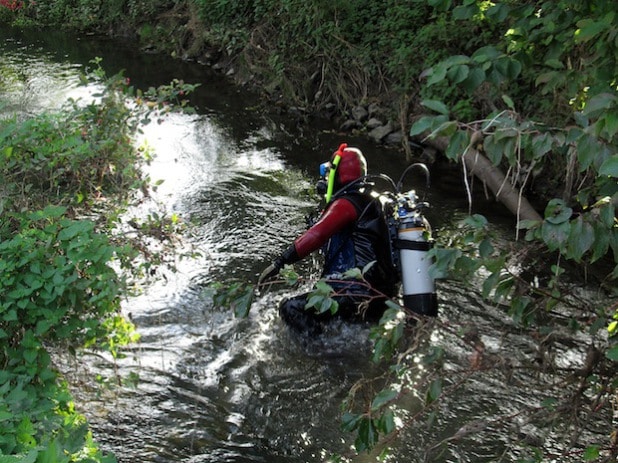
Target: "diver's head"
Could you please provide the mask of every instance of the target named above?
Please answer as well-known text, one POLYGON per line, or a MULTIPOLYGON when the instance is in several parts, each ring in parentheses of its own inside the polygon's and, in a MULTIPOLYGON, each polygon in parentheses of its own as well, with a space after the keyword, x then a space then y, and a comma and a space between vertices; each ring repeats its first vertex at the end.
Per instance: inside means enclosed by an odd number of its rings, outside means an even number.
POLYGON ((349 147, 345 143, 340 145, 338 149, 332 156, 330 161, 320 166, 320 174, 323 179, 318 185, 318 192, 325 195, 326 203, 330 202, 333 192, 337 191, 348 184, 357 180, 367 174, 367 165, 366 160, 359 148, 349 147))

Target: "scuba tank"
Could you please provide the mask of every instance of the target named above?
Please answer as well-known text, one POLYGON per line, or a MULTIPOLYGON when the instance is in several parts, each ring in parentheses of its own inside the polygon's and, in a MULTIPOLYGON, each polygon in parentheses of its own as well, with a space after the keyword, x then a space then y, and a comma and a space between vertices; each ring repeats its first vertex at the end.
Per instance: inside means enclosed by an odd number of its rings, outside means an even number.
POLYGON ((394 249, 398 251, 398 264, 401 276, 403 299, 403 305, 418 314, 432 316, 437 316, 438 310, 437 296, 435 290, 434 280, 429 273, 431 262, 427 255, 428 251, 434 246, 430 235, 431 231, 429 223, 421 213, 421 209, 428 207, 428 203, 419 202, 414 190, 397 196, 397 209, 396 214, 397 236, 393 244, 394 249))

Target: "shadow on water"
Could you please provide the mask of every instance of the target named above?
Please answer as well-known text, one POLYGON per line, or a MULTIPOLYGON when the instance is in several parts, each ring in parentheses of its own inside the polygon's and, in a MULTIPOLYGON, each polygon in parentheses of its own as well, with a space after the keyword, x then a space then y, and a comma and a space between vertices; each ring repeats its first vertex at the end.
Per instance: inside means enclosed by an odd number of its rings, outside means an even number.
MULTIPOLYGON (((203 83, 194 96, 200 114, 193 116, 170 116, 162 124, 147 126, 143 135, 157 156, 148 171, 153 180, 164 179, 154 198, 191 225, 184 241, 202 256, 178 261, 178 270, 147 286, 142 294, 124 301, 123 310, 133 319, 142 338, 116 365, 95 355, 84 354, 89 375, 109 377, 134 375, 135 386, 81 388, 76 391, 77 400, 91 421, 97 441, 117 455, 119 462, 319 462, 333 453, 348 454, 354 436, 340 431, 340 404, 358 380, 380 376, 383 367, 370 364, 371 350, 366 326, 343 326, 321 339, 306 343, 289 333, 278 318, 276 307, 284 292, 277 289, 258 296, 248 319, 238 320, 228 311, 213 308, 203 291, 209 283, 230 277, 253 281, 266 264, 304 228, 304 217, 316 206, 310 191, 317 167, 344 141, 362 148, 368 159, 370 171, 386 173, 396 180, 407 164, 400 153, 328 131, 295 132, 289 120, 267 117, 254 110, 255 97, 199 65, 133 51, 133 45, 96 37, 67 38, 64 34, 1 32, 4 80, 0 88, 4 111, 34 111, 53 106, 76 89, 77 72, 92 58, 99 55, 110 74, 122 68, 135 85, 160 85, 176 78, 203 83), (46 90, 57 89, 52 100, 46 90)), ((511 330, 500 312, 481 301, 479 286, 439 282, 441 322, 451 330, 434 329, 426 344, 441 344, 448 353, 446 367, 456 377, 471 361, 458 339, 457 330, 473 327, 491 352, 512 358, 514 374, 508 381, 498 373, 475 377, 455 392, 449 407, 440 410, 434 431, 419 426, 407 429, 394 444, 395 461, 423 461, 422 449, 436 447, 426 461, 462 461, 467 462, 516 461, 506 442, 504 428, 497 429, 492 444, 470 438, 435 446, 463 426, 492 410, 510 414, 518 402, 526 403, 543 389, 537 380, 515 369, 522 358, 532 355, 533 345, 511 330)), ((448 228, 468 213, 459 173, 446 166, 436 165, 427 199, 434 206, 428 217, 436 229, 448 228)), ((512 220, 480 196, 474 207, 510 227, 512 220)), ((405 413, 413 415, 423 399, 424 389, 413 393, 405 413)), ((311 261, 302 267, 309 273, 316 271, 311 261)), ((148 214, 148 202, 134 213, 148 214)), ((581 359, 582 353, 571 347, 573 359, 581 359)), ((369 456, 354 456, 355 462, 369 461, 369 456)))

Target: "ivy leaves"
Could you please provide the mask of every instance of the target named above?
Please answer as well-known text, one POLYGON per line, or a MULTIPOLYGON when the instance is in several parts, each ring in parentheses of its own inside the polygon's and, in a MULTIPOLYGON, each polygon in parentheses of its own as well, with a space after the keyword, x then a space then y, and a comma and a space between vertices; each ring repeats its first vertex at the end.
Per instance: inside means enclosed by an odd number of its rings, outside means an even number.
POLYGON ((448 58, 427 69, 421 76, 425 78, 427 88, 446 80, 451 84, 459 86, 470 94, 486 81, 497 86, 506 81, 511 81, 518 78, 522 70, 522 65, 519 60, 503 53, 493 46, 486 46, 479 49, 469 57, 464 55, 456 55, 448 58))

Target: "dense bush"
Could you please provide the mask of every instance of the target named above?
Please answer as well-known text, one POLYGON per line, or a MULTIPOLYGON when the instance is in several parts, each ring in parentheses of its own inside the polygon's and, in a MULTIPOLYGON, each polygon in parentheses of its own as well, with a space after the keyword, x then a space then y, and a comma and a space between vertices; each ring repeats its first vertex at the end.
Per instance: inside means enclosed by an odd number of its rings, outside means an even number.
POLYGON ((0 10, 0 18, 15 19, 21 24, 59 26, 72 28, 80 30, 104 32, 109 30, 111 26, 126 25, 127 21, 140 23, 145 20, 152 20, 159 14, 173 8, 178 0, 111 0, 107 1, 99 0, 49 0, 43 1, 23 0, 4 0, 0 7, 4 6, 6 11, 0 10))
POLYGON ((118 356, 118 347, 135 338, 134 327, 120 315, 121 279, 112 267, 113 260, 130 258, 131 253, 114 245, 103 232, 106 228, 95 230, 95 222, 76 218, 78 214, 91 213, 92 207, 111 212, 117 207, 111 198, 121 204, 131 188, 141 183, 138 158, 130 136, 138 126, 127 123, 136 116, 126 107, 122 89, 127 83, 120 75, 107 80, 99 78, 100 92, 98 101, 88 104, 72 101, 61 112, 41 114, 29 117, 15 116, 0 121, 0 182, 2 186, 0 234, 0 292, 3 296, 0 305, 0 363, 2 370, 0 377, 0 455, 13 456, 10 461, 115 461, 113 456, 103 456, 92 441, 85 418, 75 412, 66 384, 59 378, 50 356, 50 349, 68 354, 84 346, 96 346, 118 356))
POLYGON ((391 99, 410 98, 419 91, 418 77, 427 66, 460 49, 469 51, 494 32, 473 25, 457 23, 441 12, 437 12, 423 2, 408 0, 394 2, 356 1, 303 1, 295 0, 277 1, 267 0, 248 2, 213 0, 195 0, 205 28, 216 28, 221 31, 222 48, 244 58, 247 66, 261 68, 270 92, 282 92, 286 98, 308 104, 320 105, 334 100, 344 108, 366 99, 384 98, 389 91, 396 90, 391 99), (260 58, 267 61, 267 66, 259 62, 260 58), (307 82, 307 76, 312 76, 313 82, 307 82))
MULTIPOLYGON (((0 305, 0 461, 111 462, 116 458, 103 455, 93 443, 84 417, 75 412, 68 389, 53 366, 50 351, 71 354, 84 347, 106 350, 114 358, 121 354, 119 348, 137 338, 133 325, 120 314, 120 298, 127 293, 124 276, 139 276, 140 266, 131 265, 138 249, 147 250, 142 240, 150 232, 163 240, 174 232, 176 221, 162 215, 145 219, 134 236, 114 234, 118 218, 135 190, 148 191, 150 181, 140 173, 142 164, 148 160, 148 152, 135 149, 134 136, 154 111, 160 116, 163 112, 186 103, 178 99, 194 88, 179 81, 143 92, 134 90, 121 74, 106 78, 97 59, 91 72, 82 80, 98 88, 91 102, 69 101, 62 110, 30 116, 12 116, 0 121, 0 305), (119 267, 124 270, 122 278, 117 272, 119 267)), ((151 253, 148 266, 161 259, 151 253)))
POLYGON ((133 338, 132 326, 119 316, 120 282, 116 273, 109 265, 116 250, 104 235, 96 233, 92 222, 72 220, 64 217, 66 210, 60 207, 49 207, 36 213, 8 214, 13 223, 9 234, 5 225, 0 232, 0 292, 3 296, 0 306, 0 327, 2 376, 0 374, 1 420, 0 455, 19 455, 39 461, 94 461, 92 455, 103 461, 113 461, 111 457, 103 458, 89 438, 87 422, 73 409, 66 385, 59 382, 48 352, 49 347, 70 351, 82 346, 95 345, 117 352, 117 348, 133 338))

